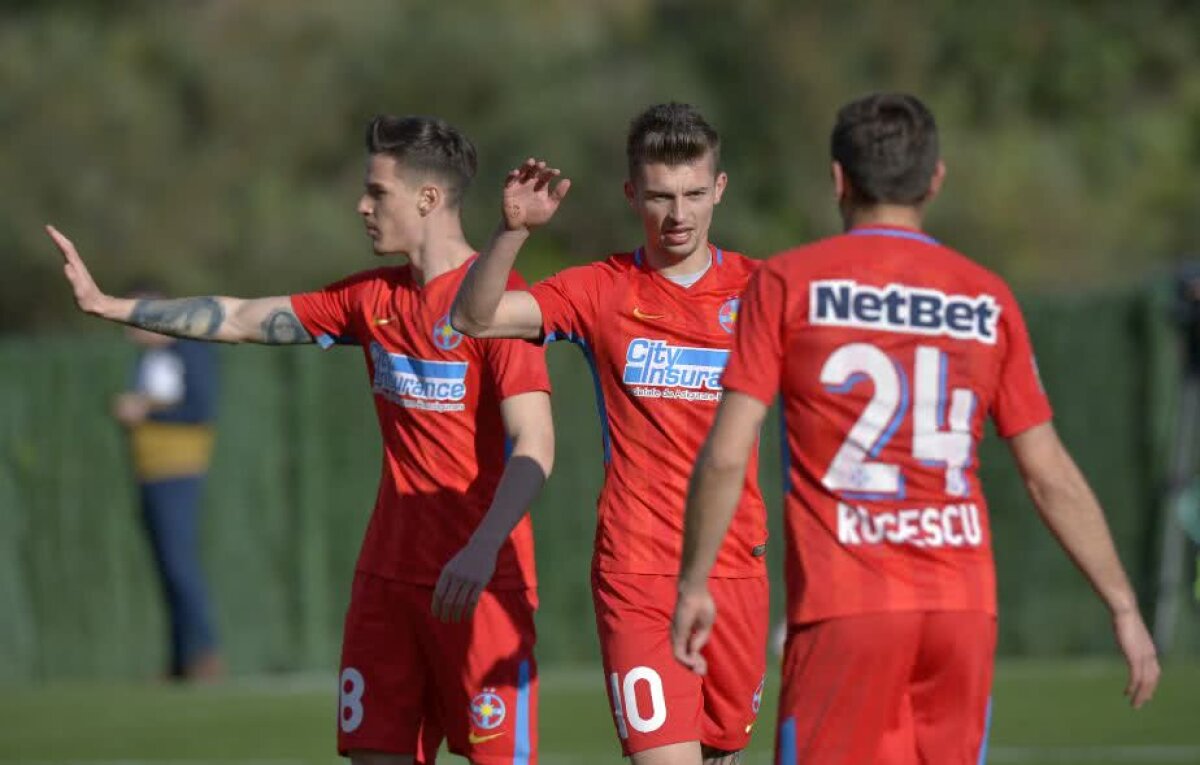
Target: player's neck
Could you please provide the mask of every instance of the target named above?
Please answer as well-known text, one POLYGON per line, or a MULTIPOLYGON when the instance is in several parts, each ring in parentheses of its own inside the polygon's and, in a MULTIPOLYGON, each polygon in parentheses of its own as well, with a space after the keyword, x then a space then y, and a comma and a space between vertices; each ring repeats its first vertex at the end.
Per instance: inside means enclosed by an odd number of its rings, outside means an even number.
POLYGON ((409 255, 415 281, 423 286, 443 274, 457 269, 473 256, 475 251, 466 240, 460 224, 456 223, 444 225, 440 231, 431 232, 424 245, 409 255))
POLYGON ((650 268, 667 277, 691 275, 704 270, 711 264, 711 253, 707 238, 694 251, 685 257, 677 259, 665 253, 657 251, 647 246, 643 248, 647 263, 650 268))
POLYGON ((912 206, 880 204, 867 207, 854 207, 843 210, 843 222, 846 231, 856 228, 883 227, 897 227, 920 231, 922 227, 923 214, 921 208, 912 206))

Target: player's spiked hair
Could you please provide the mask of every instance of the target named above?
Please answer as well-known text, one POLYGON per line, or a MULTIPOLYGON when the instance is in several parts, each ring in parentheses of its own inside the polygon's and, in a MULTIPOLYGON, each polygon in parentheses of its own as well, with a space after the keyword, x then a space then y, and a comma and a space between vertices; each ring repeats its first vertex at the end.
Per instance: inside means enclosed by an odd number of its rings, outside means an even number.
POLYGON ((458 207, 477 170, 477 160, 475 147, 466 136, 445 121, 435 117, 377 115, 367 125, 365 140, 367 151, 372 154, 385 154, 393 157, 404 167, 419 173, 427 173, 435 176, 445 184, 450 206, 458 207))
POLYGON ((714 171, 719 167, 720 151, 720 136, 693 105, 672 102, 650 106, 631 122, 627 140, 627 157, 630 178, 634 178, 642 165, 653 163, 677 165, 694 161, 704 156, 708 151, 712 153, 714 171))
POLYGON ((867 204, 883 203, 914 205, 926 199, 939 159, 938 133, 933 114, 920 100, 911 95, 895 93, 878 93, 854 101, 840 108, 831 137, 831 156, 841 166, 858 200, 867 204))

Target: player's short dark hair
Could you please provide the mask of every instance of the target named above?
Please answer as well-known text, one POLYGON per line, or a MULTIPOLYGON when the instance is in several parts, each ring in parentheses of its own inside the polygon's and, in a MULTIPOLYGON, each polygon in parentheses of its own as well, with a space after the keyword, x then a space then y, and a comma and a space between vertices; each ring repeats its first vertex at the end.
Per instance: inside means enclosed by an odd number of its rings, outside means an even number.
POLYGON ((851 102, 840 109, 831 136, 831 156, 841 166, 858 200, 868 204, 881 203, 915 205, 926 199, 939 159, 939 146, 937 128, 932 112, 915 96, 897 93, 878 93, 851 102))
POLYGON ((720 152, 720 136, 693 105, 673 102, 650 106, 631 121, 627 141, 627 158, 630 178, 634 178, 639 168, 645 164, 660 163, 673 166, 693 162, 711 151, 714 170, 719 166, 720 152))
POLYGON ((385 154, 392 157, 405 168, 420 173, 428 173, 444 183, 451 206, 458 207, 477 170, 477 159, 475 147, 465 135, 445 121, 435 117, 378 115, 369 122, 365 137, 366 149, 371 154, 385 154))

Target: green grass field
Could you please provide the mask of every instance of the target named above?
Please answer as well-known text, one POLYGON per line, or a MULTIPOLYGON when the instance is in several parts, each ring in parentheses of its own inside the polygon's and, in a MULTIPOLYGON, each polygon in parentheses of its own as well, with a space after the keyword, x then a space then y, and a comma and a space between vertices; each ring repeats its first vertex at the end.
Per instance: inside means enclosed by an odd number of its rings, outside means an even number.
MULTIPOLYGON (((334 682, 332 676, 233 680, 221 686, 195 689, 163 686, 80 684, 5 688, 0 701, 0 763, 125 765, 180 764, 301 765, 340 762, 333 754, 334 682)), ((1149 707, 1134 713, 1121 696, 1123 667, 1113 662, 1005 661, 998 667, 989 762, 1029 765, 1152 764, 1200 763, 1200 664, 1167 665, 1158 695, 1149 707)), ((596 669, 552 670, 542 672, 541 737, 542 762, 547 765, 619 762, 611 720, 596 669)), ((767 704, 747 762, 769 764, 773 729, 773 703, 767 704)))

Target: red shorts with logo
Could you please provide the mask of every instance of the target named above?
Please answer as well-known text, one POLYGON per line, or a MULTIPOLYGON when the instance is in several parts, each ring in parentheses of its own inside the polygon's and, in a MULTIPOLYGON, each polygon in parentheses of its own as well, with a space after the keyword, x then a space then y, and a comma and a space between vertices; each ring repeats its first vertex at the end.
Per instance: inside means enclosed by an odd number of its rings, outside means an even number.
POLYGON ((765 673, 769 593, 767 578, 710 579, 709 586, 720 616, 705 652, 709 673, 701 678, 677 662, 672 652, 670 631, 678 584, 674 576, 629 574, 595 571, 591 582, 607 690, 625 756, 670 744, 698 740, 704 745, 729 752, 745 748, 757 718, 765 673))
POLYGON ((796 763, 906 765, 933 763, 940 765, 977 765, 986 743, 996 639, 996 619, 986 612, 946 611, 938 612, 887 612, 845 617, 790 627, 784 657, 775 762, 784 765, 796 763))
POLYGON ((350 606, 346 617, 341 662, 338 749, 341 754, 358 749, 417 756, 418 762, 431 763, 443 736, 450 751, 478 763, 532 764, 537 762, 537 668, 534 660, 536 593, 532 590, 484 591, 472 617, 458 624, 440 622, 431 612, 433 588, 389 580, 359 572, 355 575, 350 606))

